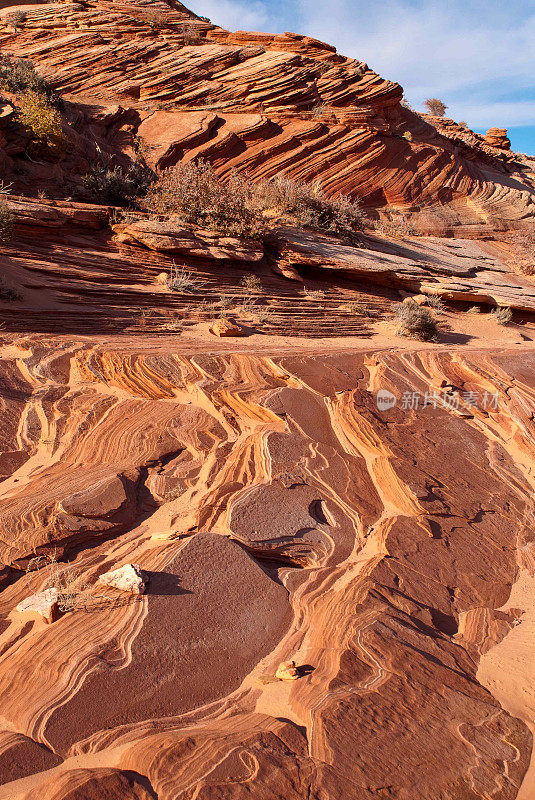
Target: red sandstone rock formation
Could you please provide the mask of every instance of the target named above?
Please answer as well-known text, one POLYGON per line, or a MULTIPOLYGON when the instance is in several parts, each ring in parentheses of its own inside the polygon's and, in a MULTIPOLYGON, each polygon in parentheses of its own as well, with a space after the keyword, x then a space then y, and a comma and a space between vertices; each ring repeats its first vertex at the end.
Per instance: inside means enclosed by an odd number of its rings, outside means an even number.
POLYGON ((82 3, 35 4, 18 33, 0 25, 0 47, 31 59, 65 96, 64 123, 69 146, 34 163, 24 156, 29 137, 12 118, 20 98, 8 97, 0 114, 0 159, 14 221, 14 238, 0 244, 2 328, 0 332, 0 800, 322 800, 394 798, 408 800, 531 800, 535 778, 529 767, 535 718, 532 666, 535 365, 534 276, 516 271, 500 232, 533 224, 533 163, 447 119, 430 121, 400 106, 401 87, 310 37, 224 31, 175 2, 86 0, 82 3), (123 220, 115 208, 69 199, 98 155, 127 165, 138 135, 148 144, 151 163, 158 169, 202 155, 223 177, 236 167, 258 179, 280 173, 320 181, 328 193, 348 192, 386 219, 403 209, 408 230, 394 224, 363 232, 359 246, 278 220, 265 243, 241 240, 139 211, 123 220), (407 292, 428 304, 438 297, 438 342, 425 345, 391 335, 391 309, 407 292), (33 605, 49 579, 46 557, 71 564, 84 589, 84 602, 45 621, 33 605), (514 323, 502 328, 487 311, 497 304, 515 309, 514 323), (195 287, 168 288, 168 277, 192 274, 195 287), (137 592, 109 589, 124 569, 137 592), (46 565, 27 577, 36 556, 46 565), (249 336, 234 340, 223 335, 234 329, 249 336))
POLYGON ((490 128, 485 135, 485 141, 491 146, 505 150, 511 150, 511 143, 507 135, 507 129, 503 128, 490 128))
MULTIPOLYGON (((483 138, 445 119, 422 117, 401 106, 402 87, 377 75, 367 64, 339 55, 332 46, 295 34, 229 33, 173 2, 137 0, 128 4, 106 0, 89 0, 83 3, 46 4, 29 8, 23 27, 15 34, 9 25, 0 26, 0 49, 32 59, 39 70, 69 101, 64 116, 68 125, 69 147, 60 160, 40 169, 40 182, 70 195, 79 186, 81 174, 99 157, 97 153, 130 155, 137 135, 149 146, 150 160, 160 169, 199 155, 211 162, 223 176, 236 167, 254 178, 269 177, 282 172, 303 180, 319 180, 328 194, 344 193, 361 200, 368 208, 410 208, 413 225, 425 231, 488 225, 490 219, 503 226, 533 217, 533 183, 504 148, 504 138, 483 138)), ((24 139, 8 119, 2 124, 9 146, 0 152, 7 174, 17 165, 16 186, 26 190, 35 184, 35 166, 16 158, 24 148, 24 139)))

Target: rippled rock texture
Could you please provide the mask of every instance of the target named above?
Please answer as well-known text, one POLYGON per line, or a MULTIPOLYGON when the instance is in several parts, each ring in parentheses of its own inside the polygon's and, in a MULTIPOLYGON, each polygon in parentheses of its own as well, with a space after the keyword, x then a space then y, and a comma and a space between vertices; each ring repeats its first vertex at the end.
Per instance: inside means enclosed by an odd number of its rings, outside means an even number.
MULTIPOLYGON (((520 719, 510 716, 478 679, 479 656, 504 638, 524 612, 500 613, 521 567, 528 567, 533 551, 533 432, 535 356, 528 352, 334 353, 330 355, 181 354, 173 349, 140 352, 26 337, 0 350, 3 393, 1 543, 4 572, 0 673, 2 798, 73 800, 109 798, 285 798, 393 797, 406 799, 516 798, 531 755, 531 733, 520 719), (69 561, 83 579, 83 601, 49 625, 16 613, 16 605, 29 594, 27 564, 34 552, 69 561), (145 595, 104 592, 97 576, 126 563, 138 563, 148 581, 145 595), (280 663, 294 659, 301 676, 292 682, 274 679, 280 663), (390 390, 398 404, 379 412, 375 392, 390 390), (427 391, 447 399, 411 409, 427 391)), ((35 591, 46 581, 47 566, 31 575, 35 591)))

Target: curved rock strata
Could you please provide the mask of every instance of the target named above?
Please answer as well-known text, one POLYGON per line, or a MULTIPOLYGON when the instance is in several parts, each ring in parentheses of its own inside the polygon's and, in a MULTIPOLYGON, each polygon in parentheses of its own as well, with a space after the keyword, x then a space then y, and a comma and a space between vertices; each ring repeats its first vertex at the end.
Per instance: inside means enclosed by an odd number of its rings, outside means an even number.
POLYGON ((10 443, 0 459, 7 476, 0 487, 6 585, 1 595, 0 687, 6 748, 34 747, 51 756, 22 760, 18 771, 4 771, 0 798, 146 798, 337 797, 350 791, 361 799, 382 796, 452 800, 464 797, 516 798, 529 762, 532 737, 524 723, 506 713, 477 677, 478 658, 501 639, 523 613, 501 614, 519 569, 532 549, 534 355, 483 351, 332 354, 328 356, 149 353, 58 345, 39 358, 39 344, 27 338, 15 361, 5 349, 0 369, 18 372, 28 386, 25 398, 3 398, 21 453, 20 463, 12 461, 10 443), (21 618, 13 609, 29 592, 23 566, 34 551, 54 552, 81 570, 90 589, 83 606, 47 625, 21 618), (144 596, 102 594, 97 576, 128 562, 138 563, 149 579, 144 596), (405 409, 403 398, 447 387, 447 401, 405 409), (399 397, 395 407, 379 412, 374 397, 380 387, 399 397), (299 671, 296 681, 276 680, 277 668, 291 658, 299 671), (125 501, 125 475, 137 476, 132 500, 125 501), (72 536, 72 515, 85 519, 83 535, 72 536), (129 514, 110 530, 108 521, 116 514, 129 514), (482 407, 484 393, 495 398, 492 407, 482 407))
MULTIPOLYGON (((28 7, 24 24, 15 32, 5 9, 0 15, 0 49, 32 60, 40 71, 68 100, 64 116, 69 126, 69 147, 62 164, 53 164, 53 173, 68 195, 81 184, 79 176, 104 153, 107 157, 132 155, 137 135, 144 141, 150 163, 161 169, 198 156, 210 161, 224 177, 234 168, 260 179, 283 173, 303 181, 319 181, 328 195, 347 194, 373 209, 410 211, 412 225, 423 232, 480 231, 485 226, 503 229, 534 219, 534 177, 507 147, 503 129, 491 129, 485 138, 450 120, 420 116, 401 105, 402 87, 376 74, 367 64, 338 54, 332 46, 291 32, 277 35, 225 31, 175 2, 86 0, 82 3, 55 3, 28 7)), ((25 148, 20 130, 9 115, 0 121, 0 158, 9 173, 16 164, 15 182, 30 189, 36 172, 15 155, 25 148)))

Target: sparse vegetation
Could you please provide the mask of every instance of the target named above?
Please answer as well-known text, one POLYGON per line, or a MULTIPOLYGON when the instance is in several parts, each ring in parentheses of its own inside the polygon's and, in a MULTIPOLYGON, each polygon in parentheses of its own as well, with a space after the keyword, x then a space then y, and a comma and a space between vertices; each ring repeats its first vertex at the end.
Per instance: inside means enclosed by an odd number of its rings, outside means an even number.
POLYGON ((249 292, 262 292, 262 286, 259 278, 255 275, 247 274, 240 282, 242 287, 249 292))
POLYGON ((61 106, 61 100, 44 78, 38 75, 32 62, 27 59, 17 58, 13 58, 3 54, 0 58, 0 89, 14 93, 33 92, 45 96, 49 103, 55 107, 61 106))
POLYGON ((12 25, 15 31, 18 31, 20 26, 24 24, 27 19, 27 13, 21 10, 20 8, 9 13, 5 16, 5 20, 11 25, 12 25))
POLYGON ((384 218, 374 223, 374 230, 381 235, 396 239, 402 239, 407 236, 416 235, 416 231, 408 219, 403 216, 398 215, 389 219, 384 218))
POLYGON ((189 45, 196 45, 200 44, 202 40, 198 29, 192 24, 184 25, 183 34, 184 44, 189 45))
POLYGON ((499 307, 494 309, 492 313, 494 317, 496 322, 501 325, 507 325, 512 321, 513 317, 511 309, 508 307, 499 307))
POLYGON ((257 187, 258 200, 264 208, 274 208, 289 214, 301 227, 310 227, 341 236, 357 243, 356 234, 364 228, 364 215, 357 202, 342 195, 334 198, 327 198, 319 184, 312 185, 299 182, 284 176, 278 176, 274 180, 264 182, 257 187))
POLYGON ((147 10, 144 15, 144 18, 151 27, 155 29, 165 27, 167 24, 167 19, 166 15, 162 12, 155 10, 147 10))
POLYGON ((351 301, 346 307, 348 312, 358 315, 368 317, 374 317, 374 312, 362 303, 351 301))
POLYGON ((255 238, 262 238, 267 231, 265 212, 276 212, 291 217, 293 222, 302 227, 310 227, 341 236, 356 243, 357 232, 363 229, 364 216, 357 203, 345 197, 327 198, 319 185, 313 186, 282 177, 256 184, 242 174, 233 171, 226 183, 221 182, 211 164, 201 161, 180 164, 163 172, 149 190, 143 204, 146 209, 154 213, 168 216, 176 213, 184 222, 196 224, 228 235, 255 238))
POLYGON ((29 589, 32 594, 52 589, 56 589, 58 593, 57 607, 63 612, 82 610, 86 608, 89 586, 81 571, 71 564, 58 562, 56 553, 50 555, 33 557, 29 562, 26 571, 26 576, 29 589), (46 573, 46 579, 42 581, 43 573, 46 573))
POLYGON ((100 203, 106 203, 119 206, 125 206, 135 201, 146 193, 154 180, 155 175, 142 158, 133 162, 125 169, 119 166, 112 167, 102 163, 94 164, 90 172, 83 177, 81 182, 93 201, 100 203))
POLYGON ((433 295, 427 297, 426 305, 431 308, 438 313, 444 313, 446 310, 446 306, 442 299, 439 296, 433 295))
POLYGON ((467 313, 481 313, 481 308, 478 306, 474 306, 476 305, 472 306, 468 309, 467 313))
POLYGON ((424 104, 429 114, 433 115, 431 116, 443 117, 448 107, 443 101, 437 98, 429 98, 425 100, 424 104))
POLYGON ((0 300, 4 302, 16 302, 22 300, 22 295, 13 288, 4 284, 3 282, 0 282, 0 300))
POLYGON ((13 214, 6 200, 0 196, 0 242, 6 242, 11 239, 13 232, 13 214))
POLYGON ((161 173, 157 181, 150 188, 144 201, 144 205, 148 210, 158 214, 166 215, 177 214, 184 222, 196 224, 231 236, 260 237, 265 231, 264 221, 258 209, 253 206, 253 185, 242 176, 236 173, 232 174, 226 186, 219 180, 212 166, 204 161, 180 164, 161 173))
POLYGON ((428 308, 419 306, 415 301, 396 303, 393 308, 397 324, 396 327, 396 334, 424 341, 436 341, 438 334, 438 330, 436 321, 432 313, 428 308))
POLYGON ((58 145, 62 139, 62 120, 60 112, 52 106, 45 96, 35 91, 29 91, 22 96, 18 118, 25 128, 31 132, 35 138, 49 145, 58 145))
POLYGON ((173 291, 185 293, 192 293, 198 290, 200 282, 193 277, 191 272, 187 272, 184 268, 179 269, 178 267, 173 266, 166 282, 167 287, 173 291))

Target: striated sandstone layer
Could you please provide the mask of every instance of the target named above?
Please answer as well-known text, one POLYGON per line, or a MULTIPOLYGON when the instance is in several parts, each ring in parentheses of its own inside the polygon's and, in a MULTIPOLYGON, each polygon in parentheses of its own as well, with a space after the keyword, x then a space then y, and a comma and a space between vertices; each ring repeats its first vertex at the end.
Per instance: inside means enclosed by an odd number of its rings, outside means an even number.
POLYGON ((284 173, 304 181, 319 181, 329 196, 344 192, 373 210, 410 212, 412 225, 423 232, 442 233, 457 229, 464 234, 479 234, 484 227, 502 229, 534 220, 534 171, 507 148, 506 133, 496 127, 483 137, 452 121, 418 115, 401 105, 402 87, 376 74, 367 64, 338 54, 333 46, 291 32, 277 35, 225 31, 172 0, 134 0, 128 3, 111 0, 86 0, 82 3, 49 3, 27 7, 25 23, 15 30, 8 17, 10 8, 0 13, 0 50, 31 59, 42 74, 69 100, 63 113, 70 145, 51 165, 28 164, 22 157, 25 137, 11 114, 0 118, 0 162, 18 187, 31 193, 36 174, 51 190, 68 195, 81 186, 79 178, 102 154, 124 160, 131 156, 138 136, 144 141, 149 162, 160 169, 200 156, 212 163, 223 177, 235 168, 257 179, 284 173))
POLYGON ((506 636, 526 611, 502 612, 521 567, 533 570, 533 415, 535 411, 535 355, 529 351, 359 351, 324 354, 186 353, 181 347, 113 346, 30 337, 6 340, 0 353, 1 378, 17 391, 4 392, 1 510, 3 575, 0 671, 2 798, 72 800, 115 798, 285 798, 394 797, 402 799, 519 798, 532 747, 529 714, 509 715, 478 678, 479 659, 506 636), (53 552, 74 564, 88 586, 83 604, 50 625, 21 617, 14 609, 29 590, 24 568, 32 554, 53 552), (128 562, 138 563, 148 579, 146 595, 111 597, 98 588, 98 576, 128 562), (404 393, 440 391, 446 386, 451 403, 412 410, 403 407, 404 393), (301 676, 292 682, 274 679, 280 663, 294 659, 301 676), (379 412, 374 397, 380 387, 399 397, 396 407, 379 412), (491 408, 480 404, 485 391, 497 399, 491 408), (479 398, 477 406, 463 401, 469 391, 479 398))
POLYGON ((514 228, 529 240, 534 214, 535 162, 510 151, 505 130, 494 127, 484 138, 449 119, 415 114, 401 104, 402 87, 311 37, 225 31, 173 0, 84 0, 28 4, 20 26, 7 16, 15 5, 0 2, 0 49, 29 59, 62 95, 65 147, 35 154, 29 134, 16 119, 21 97, 6 92, 0 101, 0 178, 11 185, 12 238, 0 246, 0 800, 533 800, 534 650, 535 279, 514 262, 514 228), (359 246, 278 219, 265 242, 238 239, 182 223, 86 202, 81 178, 96 162, 127 167, 139 147, 156 171, 201 156, 224 178, 235 168, 257 180, 283 173, 359 199, 384 227, 361 233, 359 246), (437 343, 414 343, 392 334, 392 304, 413 293, 436 307, 437 343), (515 310, 504 327, 488 311, 498 304, 515 310))

